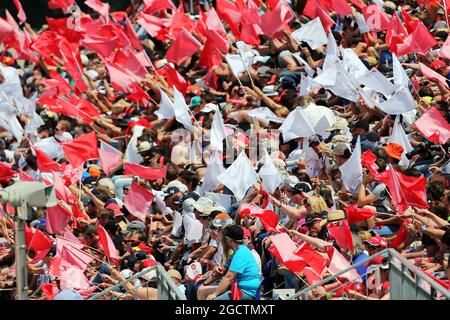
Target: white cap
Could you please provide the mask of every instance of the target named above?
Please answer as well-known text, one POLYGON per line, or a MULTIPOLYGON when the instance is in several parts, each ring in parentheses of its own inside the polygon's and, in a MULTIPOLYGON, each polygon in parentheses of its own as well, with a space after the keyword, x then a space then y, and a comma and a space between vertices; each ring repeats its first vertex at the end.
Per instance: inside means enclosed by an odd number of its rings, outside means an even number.
POLYGON ((213 111, 217 111, 218 110, 218 106, 215 104, 211 103, 207 103, 203 109, 202 108, 201 112, 208 113, 213 111))

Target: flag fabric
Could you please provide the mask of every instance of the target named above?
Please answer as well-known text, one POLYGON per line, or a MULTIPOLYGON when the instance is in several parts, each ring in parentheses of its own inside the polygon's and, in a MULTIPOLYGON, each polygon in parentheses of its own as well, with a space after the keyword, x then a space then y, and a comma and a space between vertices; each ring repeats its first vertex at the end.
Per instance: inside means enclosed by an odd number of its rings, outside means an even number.
POLYGON ((395 238, 394 239, 389 245, 390 248, 397 248, 402 244, 403 244, 406 239, 408 235, 408 232, 405 226, 405 221, 402 221, 402 222, 398 231, 395 238))
MULTIPOLYGON (((328 267, 328 271, 333 275, 352 266, 350 263, 335 247, 329 246, 331 247, 327 247, 327 251, 330 258, 330 262, 328 267)), ((351 270, 341 275, 340 277, 352 281, 360 283, 362 281, 361 277, 355 269, 351 269, 351 270)))
POLYGON ((178 122, 182 124, 184 128, 190 131, 194 131, 194 127, 192 123, 191 118, 189 114, 189 109, 186 103, 185 98, 182 93, 178 91, 176 87, 173 88, 174 92, 174 100, 173 104, 175 117, 177 121, 178 122))
POLYGON ((61 274, 59 278, 60 284, 60 288, 63 290, 67 288, 80 289, 88 289, 90 286, 88 281, 82 270, 74 267, 66 269, 65 271, 61 271, 61 274))
POLYGON ((92 9, 99 13, 101 16, 106 18, 106 21, 108 21, 108 17, 110 8, 109 3, 105 3, 99 0, 86 0, 85 3, 88 6, 92 9))
POLYGON ((245 65, 243 60, 239 54, 227 54, 225 57, 226 61, 234 75, 237 78, 251 66, 245 65))
POLYGON ((409 111, 414 110, 417 108, 416 102, 415 101, 408 88, 409 87, 402 87, 395 92, 390 98, 383 102, 379 104, 380 109, 384 112, 388 114, 403 114, 409 111))
POLYGON ((71 216, 71 213, 64 208, 59 204, 51 208, 47 208, 46 213, 47 218, 46 221, 46 229, 48 233, 55 234, 60 234, 64 232, 64 230, 68 223, 71 216))
POLYGON ((167 51, 166 55, 166 59, 170 62, 172 62, 178 65, 184 62, 185 60, 194 55, 201 46, 200 42, 193 37, 185 28, 182 28, 176 40, 175 40, 167 51))
POLYGON ((262 185, 263 189, 272 194, 274 193, 277 187, 283 183, 283 179, 276 168, 274 164, 272 159, 265 150, 265 154, 261 161, 263 165, 259 171, 258 174, 262 181, 262 185))
POLYGON ((445 144, 450 138, 450 126, 446 119, 442 115, 439 110, 433 107, 423 114, 421 116, 417 121, 416 119, 415 125, 422 135, 428 140, 435 143, 441 144, 445 144))
POLYGON ((110 176, 113 171, 113 169, 117 168, 120 163, 122 162, 123 156, 122 152, 113 147, 101 140, 100 142, 99 157, 100 166, 107 176, 110 176))
POLYGON ((146 167, 138 164, 126 162, 124 164, 124 174, 126 175, 130 175, 137 176, 143 179, 153 180, 160 179, 164 179, 166 176, 167 172, 167 168, 166 166, 161 168, 152 168, 146 167))
POLYGON ((243 199, 247 191, 253 184, 259 180, 258 176, 250 161, 244 151, 242 151, 237 158, 230 167, 229 167, 216 178, 229 189, 232 191, 238 202, 243 199))
POLYGON ((275 256, 277 260, 287 267, 291 272, 296 273, 300 272, 307 266, 307 262, 302 258, 296 254, 298 247, 286 233, 280 233, 269 237, 272 243, 272 244, 269 248, 270 253, 275 256))
POLYGON ((294 15, 288 4, 284 1, 280 1, 276 7, 272 10, 265 13, 261 18, 261 27, 264 34, 271 38, 284 26, 286 26, 294 17, 294 15))
POLYGON ((147 214, 149 211, 154 198, 153 193, 145 188, 134 182, 133 182, 128 192, 125 197, 124 205, 128 210, 129 212, 139 219, 145 222, 147 214))
POLYGON ((65 270, 69 269, 74 268, 84 271, 89 264, 94 261, 93 257, 88 254, 84 251, 78 248, 78 246, 71 243, 67 242, 65 246, 62 248, 60 258, 60 266, 61 274, 65 270))
POLYGON ((356 145, 350 157, 344 164, 339 167, 342 177, 343 184, 346 189, 351 192, 355 192, 362 182, 362 178, 363 174, 362 175, 361 152, 361 147, 360 138, 359 135, 357 140, 356 145))
POLYGON ((351 252, 355 251, 354 250, 354 246, 349 225, 347 218, 339 221, 333 222, 329 222, 327 225, 327 229, 329 233, 335 240, 341 249, 345 249, 351 252))
POLYGON ((325 30, 319 17, 318 17, 310 21, 295 31, 291 34, 294 39, 299 43, 303 41, 308 43, 309 46, 314 50, 318 48, 323 45, 328 43, 328 39, 325 30))
POLYGON ((450 60, 450 39, 448 36, 446 40, 439 51, 438 55, 443 58, 446 59, 450 60))
POLYGON ((62 142, 61 146, 68 160, 73 167, 78 167, 82 165, 85 161, 94 159, 98 159, 99 155, 97 144, 97 138, 96 134, 93 130, 92 132, 85 134, 81 135, 74 139, 69 141, 62 142))
POLYGON ((377 68, 373 68, 369 71, 367 71, 365 75, 361 77, 356 80, 358 84, 362 84, 366 87, 381 93, 387 97, 391 96, 395 90, 394 86, 377 68))
POLYGON ((132 128, 133 134, 128 144, 125 152, 124 161, 125 162, 136 163, 140 163, 144 160, 140 154, 138 149, 137 148, 137 140, 142 134, 145 127, 138 125, 136 125, 132 128))
POLYGON ((40 287, 46 298, 46 300, 53 300, 55 296, 59 293, 59 288, 58 290, 57 286, 52 283, 45 283, 47 284, 42 284, 41 287, 40 287))
POLYGON ((351 224, 362 221, 372 218, 375 214, 372 210, 358 207, 357 204, 352 204, 354 205, 350 205, 345 209, 346 217, 349 225, 350 224, 351 224))
POLYGON ((447 79, 443 76, 425 65, 423 63, 419 62, 419 69, 425 78, 430 79, 436 78, 437 79, 444 85, 448 88, 449 88, 448 84, 447 83, 447 79))
POLYGON ((362 14, 363 14, 366 22, 371 32, 372 31, 379 32, 388 29, 390 25, 389 19, 387 17, 385 13, 377 3, 372 3, 372 4, 366 7, 362 10, 362 14))
POLYGON ((378 174, 379 166, 375 163, 377 159, 377 157, 370 149, 368 150, 367 150, 361 154, 361 165, 364 167, 368 169, 370 174, 374 175, 378 174))
POLYGON ((303 272, 309 285, 311 286, 323 280, 322 276, 313 269, 310 267, 305 267, 302 272, 303 272))
POLYGON ((172 11, 173 12, 175 12, 177 8, 176 7, 171 0, 144 0, 144 12, 147 14, 152 15, 163 10, 168 9, 172 11))
POLYGON ((315 9, 317 10, 317 14, 320 20, 324 30, 328 33, 329 32, 331 28, 335 23, 325 11, 319 6, 315 9))
POLYGON ((227 138, 227 133, 224 125, 222 116, 220 110, 216 110, 213 119, 211 127, 210 136, 210 145, 212 150, 222 151, 223 149, 223 140, 227 138))
POLYGON ((409 79, 409 78, 402 66, 395 53, 392 53, 393 65, 393 66, 394 88, 399 89, 403 87, 408 87, 409 79))
POLYGON ((395 206, 396 212, 403 213, 410 206, 421 208, 428 208, 426 189, 427 179, 422 176, 420 177, 408 176, 389 166, 389 168, 375 177, 375 179, 385 184, 389 191, 395 206))
POLYGON ((163 90, 160 89, 160 93, 161 97, 159 108, 155 113, 158 117, 158 119, 169 119, 174 117, 175 116, 173 103, 163 90))
POLYGON ((219 152, 213 150, 209 160, 205 175, 204 174, 203 181, 201 187, 201 192, 205 193, 206 192, 214 190, 220 183, 220 182, 217 178, 225 169, 222 162, 219 152))
POLYGON ((117 265, 120 261, 120 257, 117 252, 116 248, 110 236, 107 231, 106 231, 102 225, 99 224, 97 225, 98 229, 98 234, 99 240, 104 251, 109 260, 113 262, 113 263, 117 265))
POLYGON ((342 16, 346 16, 352 13, 352 9, 349 5, 346 0, 332 0, 333 9, 340 15, 342 16))
POLYGON ((238 282, 237 280, 234 280, 232 285, 231 288, 231 300, 240 300, 243 295, 243 292, 239 289, 238 282))
POLYGON ((20 24, 26 23, 25 22, 27 18, 26 17, 25 11, 24 11, 22 6, 20 0, 13 0, 13 2, 18 12, 17 16, 19 20, 20 24))
POLYGON ((31 263, 36 263, 44 258, 50 250, 53 242, 51 238, 47 237, 42 231, 26 226, 25 229, 25 240, 27 249, 33 249, 35 254, 33 259, 31 263))
POLYGON ((300 137, 307 138, 315 134, 313 127, 310 122, 308 117, 303 109, 297 107, 294 111, 291 111, 279 129, 282 134, 284 144, 289 141, 300 137))
POLYGON ((189 85, 182 75, 178 73, 178 71, 169 64, 165 64, 164 68, 158 70, 159 73, 165 77, 169 87, 174 87, 174 86, 183 94, 185 94, 188 86, 189 85))
POLYGON ((410 142, 408 137, 405 132, 402 126, 399 115, 397 115, 395 119, 395 120, 392 132, 388 139, 388 143, 394 142, 402 146, 404 150, 401 156, 401 159, 399 163, 401 165, 407 165, 409 164, 409 160, 406 156, 406 154, 414 150, 410 142))
POLYGON ((424 54, 433 47, 437 44, 437 41, 422 22, 420 22, 411 34, 408 35, 404 40, 403 45, 398 45, 397 54, 400 56, 412 53, 417 53, 424 54))
POLYGON ((264 228, 267 232, 275 232, 279 231, 275 228, 278 226, 279 217, 274 211, 270 210, 259 210, 255 212, 251 212, 250 215, 251 216, 259 218, 264 228))
POLYGON ((61 9, 64 11, 75 3, 75 0, 48 0, 48 5, 49 9, 61 9))
POLYGON ((79 250, 83 249, 84 248, 84 244, 82 244, 80 240, 76 237, 69 231, 65 228, 63 235, 57 235, 55 240, 56 246, 56 256, 61 256, 62 254, 63 249, 66 248, 73 247, 79 250))
POLYGON ((324 269, 327 264, 327 260, 319 253, 309 244, 308 243, 304 243, 303 245, 298 248, 295 252, 295 255, 301 257, 314 272, 319 275, 323 272, 324 269))

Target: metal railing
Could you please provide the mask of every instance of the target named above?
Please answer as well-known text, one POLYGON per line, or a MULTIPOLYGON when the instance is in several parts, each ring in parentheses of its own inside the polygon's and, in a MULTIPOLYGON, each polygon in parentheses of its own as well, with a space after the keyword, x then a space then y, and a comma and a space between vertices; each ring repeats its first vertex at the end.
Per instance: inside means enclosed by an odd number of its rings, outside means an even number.
MULTIPOLYGON (((394 249, 385 249, 333 275, 321 281, 298 292, 288 300, 296 300, 302 297, 307 301, 309 298, 309 294, 312 290, 335 281, 339 277, 348 272, 355 269, 360 266, 366 264, 376 257, 383 256, 388 257, 389 261, 389 291, 391 300, 433 300, 439 295, 444 298, 450 300, 450 291, 442 286, 425 274, 425 272, 418 268, 394 249)), ((333 292, 344 286, 344 284, 330 291, 333 292)))
POLYGON ((140 272, 135 274, 123 281, 105 290, 94 295, 86 300, 96 300, 104 296, 112 291, 116 291, 118 289, 122 287, 126 284, 134 280, 139 278, 156 269, 157 279, 157 300, 186 300, 186 296, 178 288, 172 279, 168 274, 162 265, 158 263, 156 266, 148 268, 140 272))

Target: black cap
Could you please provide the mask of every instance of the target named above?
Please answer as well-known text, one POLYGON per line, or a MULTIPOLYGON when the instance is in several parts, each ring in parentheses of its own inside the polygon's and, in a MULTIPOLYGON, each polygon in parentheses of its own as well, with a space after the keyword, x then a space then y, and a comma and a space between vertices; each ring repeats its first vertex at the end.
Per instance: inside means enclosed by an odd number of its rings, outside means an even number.
POLYGON ((319 222, 323 220, 320 215, 317 215, 313 213, 311 213, 306 216, 305 221, 303 225, 304 226, 308 227, 312 225, 315 222, 319 222))
POLYGON ((232 224, 224 228, 223 232, 223 236, 226 238, 229 238, 235 241, 242 241, 244 238, 244 233, 243 228, 236 224, 232 224))
POLYGON ((366 136, 367 139, 372 142, 376 142, 380 141, 380 136, 378 132, 369 132, 366 136))
POLYGON ((367 120, 362 119, 360 120, 359 120, 350 124, 350 128, 353 129, 361 128, 367 131, 369 130, 369 124, 367 120))
POLYGON ((311 146, 313 144, 322 142, 323 140, 322 136, 318 134, 314 134, 316 135, 312 135, 309 139, 309 146, 311 146))
POLYGON ((309 183, 305 182, 299 182, 293 187, 288 189, 292 194, 296 194, 307 193, 311 191, 312 189, 311 185, 309 183))

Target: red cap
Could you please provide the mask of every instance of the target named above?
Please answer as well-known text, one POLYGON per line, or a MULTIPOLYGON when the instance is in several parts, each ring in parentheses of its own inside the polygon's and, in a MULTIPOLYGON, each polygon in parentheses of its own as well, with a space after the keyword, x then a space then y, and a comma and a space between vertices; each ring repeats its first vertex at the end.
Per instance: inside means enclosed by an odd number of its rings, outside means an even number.
POLYGON ((443 61, 439 60, 435 60, 434 62, 430 64, 430 67, 435 71, 436 71, 446 66, 446 65, 443 61))
POLYGON ((136 247, 140 248, 140 249, 145 251, 149 254, 153 255, 153 250, 152 248, 148 246, 143 243, 141 243, 136 247))
POLYGON ((117 204, 112 202, 105 206, 106 209, 109 209, 114 211, 115 216, 121 216, 125 215, 121 212, 120 208, 117 204))
POLYGON ((375 236, 363 241, 368 243, 372 246, 379 246, 383 248, 386 248, 387 246, 387 242, 383 237, 379 236, 375 236))
POLYGON ((142 262, 142 266, 143 270, 145 268, 152 267, 157 265, 157 262, 155 260, 151 259, 147 259, 142 262))

